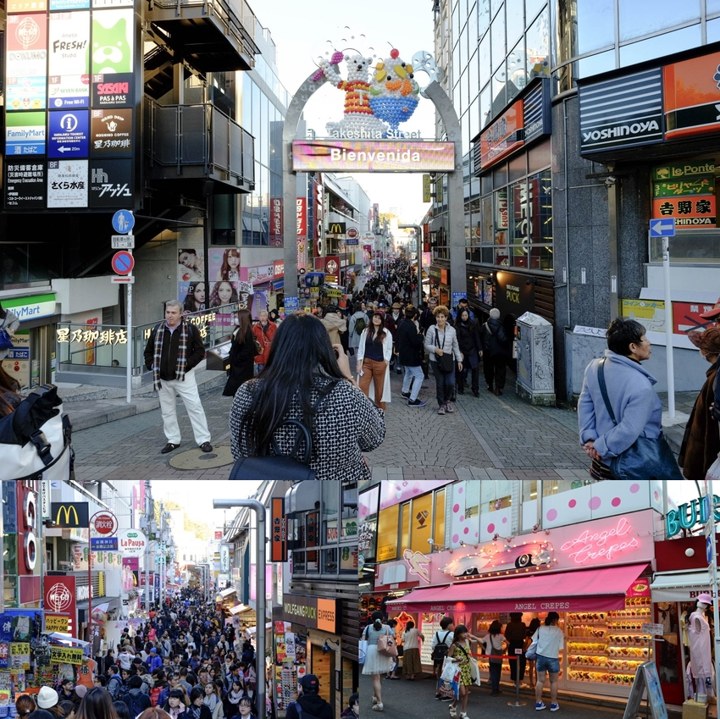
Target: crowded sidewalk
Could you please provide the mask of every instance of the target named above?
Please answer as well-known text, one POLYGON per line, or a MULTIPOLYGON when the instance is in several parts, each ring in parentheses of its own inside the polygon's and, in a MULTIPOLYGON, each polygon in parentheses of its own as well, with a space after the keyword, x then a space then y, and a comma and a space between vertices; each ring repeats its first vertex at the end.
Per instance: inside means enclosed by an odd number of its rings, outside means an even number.
MULTIPOLYGON (((569 408, 531 406, 514 393, 511 374, 505 393, 499 397, 483 390, 478 399, 469 394, 459 396, 454 415, 437 416, 433 401, 434 379, 425 380, 420 396, 431 401, 424 407, 409 407, 401 395, 400 376, 392 372, 391 379, 393 399, 386 412, 386 439, 378 449, 365 455, 377 479, 469 478, 484 479, 587 479, 588 460, 577 442, 577 414, 569 408)), ((190 440, 169 456, 158 453, 164 442, 161 418, 156 399, 151 396, 141 397, 131 405, 126 405, 124 397, 84 397, 81 388, 60 389, 70 395, 65 407, 76 428, 73 441, 76 453, 76 477, 83 480, 123 478, 131 475, 140 478, 169 479, 227 479, 231 460, 228 421, 231 399, 221 395, 225 374, 206 371, 199 389, 213 438, 214 452, 202 454, 190 440)), ((689 412, 695 397, 695 392, 676 395, 677 412, 689 412)), ((676 453, 684 426, 679 424, 665 430, 676 453)), ((184 437, 191 438, 189 422, 181 410, 179 418, 184 437)))
MULTIPOLYGON (((416 681, 382 679, 384 712, 380 714, 396 719, 416 719, 421 716, 425 719, 446 719, 449 715, 449 702, 435 699, 435 681, 430 674, 426 673, 416 681)), ((550 714, 534 711, 534 697, 528 687, 521 689, 517 707, 514 686, 503 684, 499 695, 491 697, 489 684, 485 681, 481 687, 471 687, 467 711, 469 719, 516 719, 523 717, 550 714)), ((605 706, 599 706, 596 702, 570 701, 560 693, 559 700, 561 710, 556 714, 575 719, 620 719, 623 715, 625 702, 609 700, 605 706)), ((370 699, 373 693, 370 677, 362 675, 360 681, 361 714, 370 715, 370 699)))

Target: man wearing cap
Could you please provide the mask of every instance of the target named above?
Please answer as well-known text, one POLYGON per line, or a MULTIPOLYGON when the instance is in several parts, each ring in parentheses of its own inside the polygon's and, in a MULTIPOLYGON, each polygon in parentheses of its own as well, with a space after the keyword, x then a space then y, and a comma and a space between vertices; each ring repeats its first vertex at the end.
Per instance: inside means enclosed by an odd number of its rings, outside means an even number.
POLYGON ((696 610, 690 615, 688 622, 688 637, 690 653, 690 674, 695 684, 695 692, 710 697, 714 696, 713 675, 713 663, 711 653, 711 633, 706 611, 712 604, 713 600, 709 593, 700 593, 697 598, 696 610))
POLYGON ((319 696, 319 681, 316 675, 312 674, 306 674, 299 681, 300 693, 296 702, 289 703, 286 714, 286 719, 334 719, 333 709, 329 703, 319 696))

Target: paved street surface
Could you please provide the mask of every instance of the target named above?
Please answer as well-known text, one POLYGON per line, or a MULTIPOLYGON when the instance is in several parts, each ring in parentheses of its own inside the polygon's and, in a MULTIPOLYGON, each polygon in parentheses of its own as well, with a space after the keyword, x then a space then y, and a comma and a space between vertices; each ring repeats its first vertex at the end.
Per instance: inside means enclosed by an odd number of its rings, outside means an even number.
MULTIPOLYGON (((498 397, 482 389, 479 399, 467 394, 459 397, 455 414, 436 415, 433 379, 427 380, 420 396, 429 401, 425 408, 410 408, 400 396, 400 376, 393 374, 393 400, 386 413, 387 432, 385 442, 375 451, 366 455, 375 477, 383 479, 429 479, 433 478, 520 479, 587 478, 588 461, 577 442, 576 414, 573 410, 531 406, 514 394, 514 383, 509 382, 504 394, 498 397)), ((61 396, 67 396, 66 408, 75 426, 74 441, 77 479, 222 479, 227 477, 230 463, 228 419, 231 399, 221 395, 225 375, 205 371, 201 394, 216 451, 204 455, 195 445, 183 405, 178 411, 183 438, 181 447, 166 456, 159 451, 166 443, 156 396, 148 392, 127 405, 122 391, 103 392, 92 388, 61 388, 61 396), (87 390, 87 398, 80 399, 87 390)), ((678 410, 688 412, 695 395, 690 393, 676 399, 678 410)), ((681 426, 672 431, 677 442, 682 435, 681 426)))
MULTIPOLYGON (((570 702, 561 695, 559 699, 560 709, 557 713, 536 712, 534 708, 534 697, 527 688, 521 691, 519 700, 523 706, 508 706, 516 702, 514 689, 509 685, 501 685, 502 693, 498 696, 491 696, 489 686, 472 687, 467 712, 469 719, 520 719, 530 717, 564 717, 568 719, 620 719, 623 715, 625 705, 600 706, 595 702, 590 703, 570 702)), ((384 712, 371 712, 372 685, 369 677, 362 676, 360 682, 361 717, 376 716, 391 719, 449 719, 449 702, 434 699, 434 682, 429 678, 412 682, 404 680, 383 680, 383 696, 384 712)), ((546 690, 546 702, 549 706, 549 695, 546 690)))

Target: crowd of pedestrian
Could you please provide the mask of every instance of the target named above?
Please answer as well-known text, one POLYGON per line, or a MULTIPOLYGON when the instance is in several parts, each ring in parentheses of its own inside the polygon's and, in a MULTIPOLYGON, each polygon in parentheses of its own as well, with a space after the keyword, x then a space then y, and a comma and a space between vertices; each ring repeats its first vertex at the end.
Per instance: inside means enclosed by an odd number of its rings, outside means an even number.
POLYGON ((378 610, 372 614, 370 623, 362 630, 361 639, 367 643, 362 673, 372 679, 372 710, 379 712, 385 711, 388 690, 392 697, 392 690, 383 687, 382 679, 397 679, 393 657, 386 651, 385 638, 396 640, 402 664, 402 677, 413 682, 423 674, 420 658, 422 646, 427 640, 431 641, 430 652, 436 700, 449 702, 449 716, 453 719, 469 719, 468 710, 473 685, 480 686, 478 657, 486 658, 489 670, 489 697, 502 694, 501 682, 503 668, 509 664, 511 681, 516 687, 525 686, 535 691, 535 711, 548 709, 552 712, 558 711, 557 683, 559 674, 559 655, 564 643, 563 631, 558 627, 559 615, 551 610, 543 620, 534 616, 527 625, 519 612, 510 612, 510 620, 505 626, 497 619, 490 622, 482 636, 474 636, 464 624, 455 625, 452 616, 443 617, 432 637, 425 637, 415 626, 414 621, 408 620, 402 629, 396 629, 398 622, 394 619, 386 619, 382 611, 378 610), (550 698, 549 706, 542 700, 546 685, 549 684, 550 698), (453 676, 452 682, 447 679, 448 674, 453 676))
MULTIPOLYGON (((16 699, 17 712, 24 719, 204 719, 253 718, 257 712, 257 682, 265 680, 264 666, 258 677, 254 647, 249 631, 224 624, 223 613, 212 605, 203 605, 195 592, 188 590, 173 601, 168 600, 161 608, 150 610, 148 619, 132 635, 129 627, 124 630, 117 647, 92 660, 94 675, 63 675, 56 686, 43 686, 36 695, 23 694, 16 699)), ((266 710, 269 717, 273 707, 267 703, 266 710)))

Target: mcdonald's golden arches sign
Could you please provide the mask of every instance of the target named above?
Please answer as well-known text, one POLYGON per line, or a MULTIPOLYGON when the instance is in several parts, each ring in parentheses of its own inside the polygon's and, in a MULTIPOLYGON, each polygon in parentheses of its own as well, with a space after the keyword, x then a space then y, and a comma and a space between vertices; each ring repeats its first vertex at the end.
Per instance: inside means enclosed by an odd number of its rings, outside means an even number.
POLYGON ((53 502, 51 505, 51 518, 55 526, 63 528, 89 528, 89 506, 87 502, 53 502))

